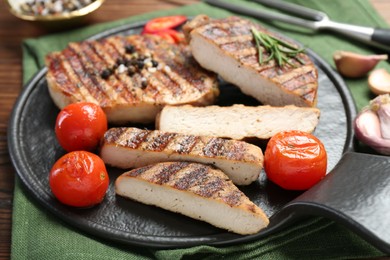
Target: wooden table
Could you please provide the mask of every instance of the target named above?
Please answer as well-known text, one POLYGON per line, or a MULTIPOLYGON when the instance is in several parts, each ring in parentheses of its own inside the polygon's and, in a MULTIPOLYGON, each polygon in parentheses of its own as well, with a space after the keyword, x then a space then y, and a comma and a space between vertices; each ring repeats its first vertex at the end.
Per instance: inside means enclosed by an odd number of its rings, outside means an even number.
MULTIPOLYGON (((14 103, 22 88, 22 57, 21 44, 24 38, 36 37, 47 34, 49 32, 19 20, 6 11, 7 7, 5 1, 0 1, 0 109, 0 259, 10 259, 11 232, 12 210, 13 193, 15 173, 8 154, 7 139, 7 123, 14 103)), ((174 8, 186 4, 198 2, 197 0, 134 0, 130 1, 120 0, 109 0, 90 18, 90 23, 97 23, 114 20, 151 11, 174 8)), ((381 15, 390 23, 390 0, 370 0, 381 15)))

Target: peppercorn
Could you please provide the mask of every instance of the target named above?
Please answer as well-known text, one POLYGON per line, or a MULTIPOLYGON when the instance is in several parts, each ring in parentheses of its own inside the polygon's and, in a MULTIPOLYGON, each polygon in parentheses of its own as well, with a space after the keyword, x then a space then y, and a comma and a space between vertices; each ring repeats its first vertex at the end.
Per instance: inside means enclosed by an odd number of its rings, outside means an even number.
POLYGON ((27 2, 20 4, 20 9, 23 13, 31 15, 55 15, 63 13, 68 13, 82 8, 97 0, 67 0, 57 1, 35 0, 30 0, 27 2))
POLYGON ((129 44, 125 46, 125 52, 129 54, 131 54, 135 52, 135 47, 133 45, 129 44))
POLYGON ((101 73, 101 77, 104 79, 108 79, 111 75, 112 74, 112 70, 108 69, 104 69, 101 73))
POLYGON ((155 67, 159 66, 158 65, 158 62, 154 60, 150 61, 152 62, 152 66, 155 67))
POLYGON ((135 74, 136 70, 137 69, 133 66, 129 66, 128 69, 128 74, 129 76, 133 76, 135 74))
POLYGON ((116 61, 116 63, 118 66, 122 64, 125 64, 125 59, 121 58, 118 58, 116 61))
POLYGON ((142 69, 144 66, 145 65, 143 60, 137 60, 137 63, 136 64, 139 69, 142 69))
POLYGON ((148 84, 146 80, 147 79, 141 81, 141 85, 142 89, 146 88, 148 84))

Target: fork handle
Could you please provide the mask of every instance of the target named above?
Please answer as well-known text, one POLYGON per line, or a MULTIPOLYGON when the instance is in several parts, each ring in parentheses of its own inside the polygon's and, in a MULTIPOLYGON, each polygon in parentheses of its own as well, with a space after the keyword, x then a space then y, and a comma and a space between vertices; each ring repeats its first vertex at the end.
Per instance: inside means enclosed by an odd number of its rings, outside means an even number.
POLYGON ((390 52, 390 29, 377 28, 361 26, 337 22, 327 19, 321 20, 323 21, 316 22, 317 28, 319 30, 328 30, 336 32, 342 35, 346 36, 375 47, 387 52, 390 52))
POLYGON ((372 41, 379 44, 383 45, 390 46, 390 29, 375 28, 371 38, 372 41))

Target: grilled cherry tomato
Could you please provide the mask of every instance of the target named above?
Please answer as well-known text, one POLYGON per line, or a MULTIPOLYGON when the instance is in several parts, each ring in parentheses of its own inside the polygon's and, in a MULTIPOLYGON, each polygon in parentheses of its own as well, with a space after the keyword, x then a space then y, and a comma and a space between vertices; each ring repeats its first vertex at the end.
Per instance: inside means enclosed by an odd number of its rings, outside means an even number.
POLYGON ((109 185, 109 177, 107 173, 105 165, 102 159, 96 155, 92 153, 84 151, 75 151, 66 154, 59 159, 53 166, 50 172, 49 179, 50 188, 55 197, 61 202, 67 205, 77 207, 89 207, 98 204, 103 200, 109 185))
POLYGON ((313 135, 300 131, 292 130, 279 132, 270 139, 267 145, 264 157, 264 168, 268 179, 285 189, 292 190, 304 190, 308 189, 317 183, 326 175, 327 163, 327 154, 324 146, 320 140, 313 135))
POLYGON ((168 29, 172 29, 182 24, 187 20, 186 16, 182 15, 173 15, 175 16, 170 16, 160 17, 152 19, 145 24, 144 28, 144 32, 147 33, 155 33, 161 31, 167 30, 168 29))
POLYGON ((67 152, 79 150, 93 151, 99 143, 101 138, 107 130, 107 119, 105 114, 101 107, 95 104, 86 102, 70 104, 61 110, 57 117, 55 128, 55 133, 60 144, 67 152))

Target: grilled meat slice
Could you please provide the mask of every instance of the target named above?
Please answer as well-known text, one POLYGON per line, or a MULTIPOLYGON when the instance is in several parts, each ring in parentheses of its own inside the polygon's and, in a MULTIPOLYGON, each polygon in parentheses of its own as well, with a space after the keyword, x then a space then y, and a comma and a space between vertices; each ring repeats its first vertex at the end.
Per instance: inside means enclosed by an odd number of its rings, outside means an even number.
POLYGON ((154 130, 154 131, 135 128, 122 128, 112 128, 107 131, 104 136, 100 152, 100 156, 106 164, 124 169, 135 168, 159 162, 174 161, 187 161, 196 162, 213 165, 225 172, 233 182, 238 185, 247 185, 258 179, 260 173, 263 165, 263 154, 261 149, 256 146, 242 141, 230 140, 212 137, 190 135, 173 133, 154 130))
POLYGON ((260 106, 255 107, 240 105, 239 104, 228 107, 213 106, 201 107, 195 107, 188 105, 175 107, 171 106, 166 106, 161 112, 157 118, 156 123, 156 128, 163 131, 209 136, 230 138, 239 140, 251 138, 268 139, 278 132, 285 130, 301 130, 309 133, 313 132, 319 121, 320 113, 319 108, 299 107, 291 105, 282 107, 260 106))
MULTIPOLYGON (((205 68, 215 72, 222 76, 225 80, 238 86, 242 92, 255 98, 263 104, 277 106, 292 105, 308 107, 316 106, 317 100, 318 76, 317 70, 313 63, 307 55, 302 53, 297 56, 301 62, 295 59, 289 59, 293 66, 289 65, 279 66, 272 58, 269 62, 262 64, 259 63, 259 54, 251 29, 253 27, 259 31, 280 39, 281 37, 270 32, 256 24, 238 17, 230 17, 223 19, 213 20, 203 14, 196 17, 183 27, 189 41, 193 56, 205 68)), ((270 54, 263 50, 263 60, 267 60, 270 54)))
POLYGON ((213 104, 219 93, 215 74, 202 69, 193 58, 187 45, 181 45, 171 44, 154 35, 133 35, 131 36, 116 36, 103 39, 71 43, 64 50, 47 55, 46 62, 48 69, 47 78, 50 95, 58 107, 62 108, 68 104, 80 101, 86 101, 98 104, 104 109, 110 123, 123 123, 127 122, 144 123, 149 123, 154 121, 156 115, 165 104, 176 105, 183 104, 206 105, 213 104))
POLYGON ((150 205, 158 206, 164 209, 183 214, 189 217, 207 222, 215 226, 243 235, 256 233, 267 226, 269 221, 264 212, 257 206, 234 185, 222 171, 202 164, 185 162, 164 162, 135 169, 125 173, 118 177, 115 183, 116 194, 150 205))

